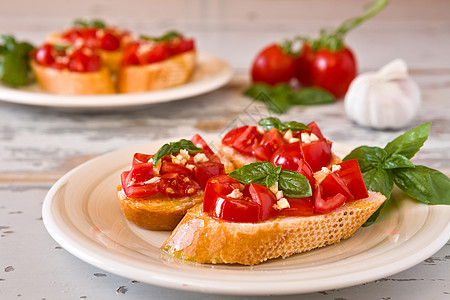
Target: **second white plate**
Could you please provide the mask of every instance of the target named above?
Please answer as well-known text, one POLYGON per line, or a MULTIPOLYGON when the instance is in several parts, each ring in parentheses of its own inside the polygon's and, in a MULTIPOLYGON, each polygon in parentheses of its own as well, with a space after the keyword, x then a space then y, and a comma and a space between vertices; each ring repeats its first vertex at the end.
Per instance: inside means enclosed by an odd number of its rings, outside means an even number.
POLYGON ((139 93, 97 95, 57 95, 46 93, 36 84, 30 86, 19 88, 13 88, 0 84, 0 100, 14 103, 57 108, 61 108, 65 110, 99 110, 130 107, 165 102, 182 99, 195 96, 209 92, 219 88, 229 82, 232 76, 232 69, 226 62, 212 55, 200 51, 198 57, 197 66, 190 80, 185 84, 178 86, 161 90, 139 93))
MULTIPOLYGON (((430 206, 418 203, 398 191, 394 193, 391 203, 373 226, 359 229, 353 237, 336 244, 284 259, 275 259, 252 267, 233 265, 201 265, 167 259, 161 256, 160 248, 170 232, 149 231, 130 224, 121 213, 115 194, 121 172, 130 168, 132 156, 135 152, 154 153, 166 140, 160 140, 124 149, 101 156, 85 163, 62 177, 49 191, 43 204, 43 221, 49 233, 65 249, 86 262, 112 273, 142 282, 178 289, 211 293, 251 295, 286 294, 313 292, 355 285, 385 277, 414 266, 438 251, 450 239, 450 206, 430 206)), ((334 142, 334 150, 341 155, 347 153, 349 148, 334 142)))

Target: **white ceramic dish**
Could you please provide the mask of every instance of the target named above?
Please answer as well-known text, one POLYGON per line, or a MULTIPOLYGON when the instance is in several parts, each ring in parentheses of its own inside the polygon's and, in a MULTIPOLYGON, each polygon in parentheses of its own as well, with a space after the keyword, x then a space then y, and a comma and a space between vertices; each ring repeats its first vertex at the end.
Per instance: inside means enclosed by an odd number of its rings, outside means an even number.
POLYGON ((9 102, 29 105, 59 108, 67 110, 96 110, 122 108, 158 103, 182 99, 199 95, 212 91, 228 83, 232 76, 232 69, 226 62, 212 55, 200 52, 198 58, 198 62, 191 79, 185 84, 178 86, 161 90, 148 92, 123 94, 99 95, 85 95, 81 96, 69 95, 57 95, 46 93, 36 84, 21 88, 13 88, 0 84, 0 100, 9 102))
MULTIPOLYGON (((88 263, 112 273, 142 282, 171 288, 210 293, 250 295, 286 294, 313 292, 356 285, 394 274, 418 264, 439 250, 450 239, 450 206, 430 206, 417 203, 400 192, 395 192, 391 204, 373 226, 359 229, 353 237, 336 244, 284 259, 275 259, 252 267, 233 265, 197 265, 186 262, 168 260, 161 255, 160 247, 168 236, 169 232, 158 232, 141 229, 126 221, 117 203, 115 192, 122 171, 130 168, 132 156, 135 152, 154 153, 167 139, 135 146, 100 156, 81 165, 63 176, 48 192, 43 205, 43 221, 50 235, 69 252, 88 263)), ((348 147, 334 143, 334 150, 341 155, 348 153, 348 147)))

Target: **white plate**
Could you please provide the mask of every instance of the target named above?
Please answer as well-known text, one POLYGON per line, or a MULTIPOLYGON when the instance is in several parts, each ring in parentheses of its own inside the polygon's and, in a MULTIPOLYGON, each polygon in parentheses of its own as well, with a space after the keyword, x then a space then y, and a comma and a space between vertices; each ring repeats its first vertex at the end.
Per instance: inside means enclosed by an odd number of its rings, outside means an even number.
POLYGON ((198 56, 197 66, 190 80, 185 84, 178 86, 161 90, 141 93, 114 94, 106 95, 58 95, 46 93, 36 84, 20 88, 13 88, 0 84, 0 100, 22 104, 77 110, 93 110, 129 107, 171 101, 195 96, 212 91, 226 84, 232 78, 232 69, 226 62, 212 55, 201 52, 198 56))
MULTIPOLYGON (((414 266, 438 251, 450 239, 450 206, 430 206, 417 203, 400 192, 394 193, 391 204, 373 226, 359 229, 353 237, 336 244, 284 259, 275 259, 252 267, 233 265, 200 265, 179 261, 168 261, 161 256, 160 247, 170 233, 144 230, 126 221, 119 208, 115 194, 116 187, 119 183, 119 174, 130 167, 134 152, 154 153, 167 140, 153 142, 124 149, 101 156, 85 163, 63 176, 48 192, 43 205, 43 221, 49 233, 65 249, 86 262, 109 272, 142 282, 171 288, 210 293, 255 295, 305 293, 356 285, 388 276, 414 266)), ((347 153, 348 147, 334 143, 334 149, 340 155, 347 153)))

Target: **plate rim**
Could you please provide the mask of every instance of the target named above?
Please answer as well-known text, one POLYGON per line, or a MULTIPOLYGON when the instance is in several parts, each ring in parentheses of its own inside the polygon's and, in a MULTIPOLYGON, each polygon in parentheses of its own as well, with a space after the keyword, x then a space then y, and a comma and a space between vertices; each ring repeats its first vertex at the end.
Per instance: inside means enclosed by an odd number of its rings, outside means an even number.
MULTIPOLYGON (((310 284, 308 288, 298 289, 288 280, 277 282, 277 286, 274 290, 273 285, 265 285, 262 289, 260 284, 252 282, 246 285, 236 285, 230 290, 229 285, 221 286, 224 282, 236 283, 227 279, 218 282, 195 278, 180 278, 166 272, 161 273, 160 269, 153 271, 138 269, 132 266, 126 265, 124 270, 124 263, 106 258, 105 254, 96 252, 92 249, 86 249, 86 244, 78 249, 79 244, 73 243, 78 237, 67 237, 65 232, 59 227, 56 220, 58 216, 52 215, 52 208, 56 201, 63 201, 62 199, 54 200, 55 195, 61 187, 69 181, 72 176, 89 165, 119 154, 135 151, 140 148, 157 143, 161 144, 174 139, 165 138, 127 147, 98 156, 85 162, 66 173, 52 186, 45 197, 42 209, 42 215, 45 227, 53 239, 57 242, 71 254, 88 263, 104 270, 120 276, 137 280, 141 282, 174 289, 197 292, 236 295, 266 295, 300 294, 353 286, 395 274, 416 265, 442 248, 450 238, 450 221, 441 230, 437 236, 421 251, 412 255, 403 257, 393 263, 374 268, 357 272, 358 278, 354 279, 355 273, 341 275, 327 283, 317 284, 310 284), (350 282, 349 277, 353 278, 350 282)), ((439 212, 438 207, 417 203, 432 211, 439 212)), ((98 248, 100 244, 88 239, 89 244, 98 248)), ((334 143, 339 146, 345 144, 334 143)), ((82 237, 86 241, 86 234, 82 237)), ((253 267, 249 267, 250 272, 253 267)))
POLYGON ((230 64, 217 56, 204 51, 198 51, 198 58, 197 63, 204 64, 204 60, 214 60, 222 66, 216 72, 196 81, 188 81, 187 83, 177 86, 160 90, 145 92, 133 93, 98 95, 63 95, 47 93, 43 91, 36 92, 18 88, 11 87, 0 83, 0 101, 5 102, 34 106, 40 106, 67 109, 109 109, 154 104, 183 99, 192 97, 207 93, 217 89, 227 84, 231 79, 233 75, 233 70, 230 64))

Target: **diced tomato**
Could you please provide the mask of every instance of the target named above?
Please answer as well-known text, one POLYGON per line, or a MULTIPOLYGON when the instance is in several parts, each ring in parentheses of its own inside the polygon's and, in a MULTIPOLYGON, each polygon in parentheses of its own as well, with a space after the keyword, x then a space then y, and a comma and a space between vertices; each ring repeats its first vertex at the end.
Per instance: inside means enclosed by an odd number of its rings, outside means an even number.
POLYGON ((262 134, 258 131, 256 126, 248 126, 243 133, 238 136, 237 137, 232 144, 233 149, 234 149, 238 152, 247 155, 252 155, 252 150, 255 144, 259 142, 262 138, 262 134))
POLYGON ((299 162, 302 158, 302 156, 299 142, 287 144, 282 146, 275 151, 270 161, 276 166, 282 165, 282 170, 290 170, 297 171, 299 166, 299 162))
POLYGON ((232 146, 233 142, 249 127, 247 124, 246 126, 238 127, 231 130, 226 134, 222 140, 222 144, 229 146, 232 146))
POLYGON ((98 29, 94 27, 87 27, 80 30, 81 38, 83 42, 83 46, 90 48, 98 48, 99 46, 99 41, 97 38, 97 31, 98 29))
POLYGON ((323 189, 323 191, 322 195, 326 197, 328 197, 339 193, 345 196, 347 201, 351 201, 355 199, 354 198, 352 194, 341 177, 335 172, 328 174, 319 184, 323 189))
POLYGON ((240 182, 226 175, 221 175, 210 178, 207 182, 205 190, 204 203, 204 208, 203 206, 204 211, 209 213, 214 208, 215 202, 219 194, 220 195, 227 195, 231 193, 235 189, 241 189, 241 185, 240 182))
POLYGON ((139 61, 136 55, 137 51, 139 47, 139 43, 135 42, 130 42, 125 48, 122 56, 121 63, 122 66, 137 65, 139 64, 139 61))
POLYGON ((344 182, 350 191, 353 196, 355 200, 367 198, 368 196, 368 192, 361 173, 358 162, 355 158, 351 160, 345 161, 339 164, 341 166, 341 170, 335 171, 344 182))
POLYGON ((259 220, 264 221, 273 217, 277 215, 277 212, 274 206, 277 202, 275 195, 265 186, 253 183, 249 184, 249 192, 251 196, 253 202, 257 203, 260 207, 260 211, 259 220))
POLYGON ((176 38, 170 41, 169 41, 168 45, 169 51, 171 56, 187 52, 193 50, 195 47, 195 43, 194 39, 179 37, 181 38, 176 38))
POLYGON ((100 56, 91 49, 87 48, 79 48, 72 53, 69 58, 69 63, 68 67, 70 71, 77 72, 95 72, 101 70, 102 64, 100 56))
POLYGON ((218 162, 210 161, 206 161, 208 162, 197 163, 194 168, 194 177, 195 179, 199 184, 202 188, 205 188, 207 181, 212 177, 225 174, 224 166, 222 163, 218 162))
POLYGON ((186 167, 176 163, 168 162, 163 162, 161 165, 160 174, 163 175, 169 173, 175 173, 186 176, 187 177, 191 177, 193 176, 193 172, 189 169, 186 167))
POLYGON ((342 194, 338 193, 328 197, 323 196, 323 187, 320 185, 315 189, 314 194, 314 208, 315 212, 322 213, 327 213, 332 211, 338 208, 343 205, 346 201, 347 198, 342 194))
POLYGON ((273 154, 277 149, 287 144, 286 143, 281 133, 275 128, 271 128, 271 129, 265 132, 262 139, 260 143, 256 143, 253 148, 252 152, 255 157, 260 160, 265 161, 270 161, 273 154))
POLYGON ((302 143, 300 147, 301 149, 302 156, 309 165, 314 172, 318 171, 323 167, 327 167, 331 161, 332 156, 331 147, 327 140, 323 139, 322 139, 308 143, 302 143))
POLYGON ((304 175, 308 180, 312 189, 314 189, 315 185, 315 181, 312 170, 308 163, 303 159, 300 159, 298 162, 298 168, 296 171, 304 175))
POLYGON ((208 156, 211 155, 215 154, 214 153, 206 142, 199 134, 195 134, 191 139, 191 141, 194 145, 198 146, 199 144, 203 150, 203 153, 208 156))
POLYGON ((197 182, 190 178, 180 174, 176 173, 167 173, 162 175, 160 180, 158 184, 158 188, 159 192, 165 195, 170 198, 183 197, 187 196, 191 196, 197 193, 201 188, 197 182))
POLYGON ((54 56, 56 54, 52 45, 50 44, 44 44, 44 45, 38 48, 34 53, 34 57, 37 63, 44 66, 48 66, 52 64, 55 60, 54 56))
POLYGON ((315 120, 307 125, 310 129, 311 130, 306 130, 301 132, 306 132, 313 133, 320 139, 324 139, 324 137, 319 127, 316 123, 315 120))
POLYGON ((285 208, 279 211, 280 216, 281 215, 290 216, 312 216, 314 213, 314 208, 312 200, 312 197, 296 198, 285 197, 288 201, 290 205, 290 207, 289 208, 285 208))
POLYGON ((255 223, 259 221, 260 209, 259 205, 248 200, 234 199, 221 196, 217 196, 215 203, 214 209, 210 213, 212 217, 223 220, 235 222, 248 222, 255 223))
POLYGON ((99 39, 99 47, 104 50, 110 51, 114 51, 119 49, 121 45, 121 43, 120 38, 109 31, 106 31, 99 39))
POLYGON ((141 153, 135 153, 133 157, 133 161, 132 164, 133 166, 139 164, 143 163, 147 163, 153 156, 154 155, 150 155, 141 153))
POLYGON ((131 171, 126 171, 121 174, 121 179, 122 187, 125 193, 129 197, 144 197, 152 195, 158 192, 157 183, 145 183, 154 177, 153 169, 153 165, 150 163, 143 163, 132 167, 131 171))
MULTIPOLYGON (((164 60, 168 58, 170 54, 166 43, 157 43, 152 47, 148 50, 144 51, 140 51, 138 48, 136 53, 139 64, 142 65, 159 62, 164 60)), ((149 43, 145 42, 140 45, 141 50, 142 49, 148 45, 148 44, 149 43)))

